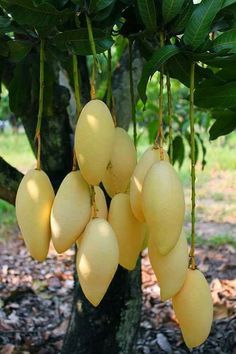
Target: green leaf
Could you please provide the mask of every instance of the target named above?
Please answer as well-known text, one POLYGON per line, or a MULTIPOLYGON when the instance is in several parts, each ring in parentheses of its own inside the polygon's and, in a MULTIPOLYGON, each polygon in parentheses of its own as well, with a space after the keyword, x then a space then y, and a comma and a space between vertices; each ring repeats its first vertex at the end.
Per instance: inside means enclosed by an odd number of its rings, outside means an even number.
POLYGON ((184 142, 182 137, 178 135, 178 136, 175 137, 173 141, 173 164, 177 161, 179 165, 179 167, 180 169, 184 161, 185 149, 184 142))
POLYGON ((5 28, 9 26, 11 22, 11 19, 8 17, 0 16, 0 30, 5 28))
MULTIPOLYGON (((167 66, 170 76, 178 80, 186 86, 189 87, 190 85, 190 75, 191 65, 192 61, 191 58, 186 56, 181 53, 173 57, 169 60, 166 66, 167 66)), ((209 69, 205 69, 196 64, 195 69, 195 81, 197 85, 200 82, 205 78, 209 79, 212 75, 212 73, 209 69)))
POLYGON ((6 57, 8 56, 8 52, 9 52, 8 46, 6 41, 1 40, 0 43, 0 56, 6 57))
POLYGON ((236 81, 236 74, 235 67, 235 63, 231 64, 229 64, 219 71, 217 73, 215 76, 220 79, 225 81, 226 82, 236 81))
POLYGON ((29 53, 32 48, 32 42, 31 42, 24 40, 10 40, 12 41, 8 41, 9 53, 9 59, 13 62, 17 62, 23 59, 29 53))
POLYGON ((236 106, 236 82, 231 82, 224 85, 218 86, 207 87, 196 89, 195 94, 195 104, 201 107, 208 108, 228 108, 236 106))
POLYGON ((185 44, 190 46, 194 49, 198 48, 203 44, 207 37, 210 31, 212 22, 217 14, 221 9, 224 2, 224 0, 203 0, 200 4, 196 5, 196 8, 192 14, 187 24, 184 34, 184 40, 185 44))
MULTIPOLYGON (((214 140, 220 136, 226 135, 230 133, 236 129, 236 112, 231 111, 227 110, 228 111, 218 112, 218 115, 222 116, 221 117, 221 118, 218 117, 211 127, 209 131, 210 136, 210 140, 214 140)), ((213 118, 215 118, 214 115, 213 113, 213 118)))
POLYGON ((14 71, 14 74, 9 86, 9 104, 11 111, 15 113, 16 116, 23 116, 28 107, 30 99, 31 80, 29 66, 27 60, 25 60, 18 63, 14 71))
POLYGON ((140 97, 144 103, 146 102, 147 98, 146 93, 146 89, 149 78, 151 76, 169 59, 175 55, 180 52, 180 49, 174 45, 166 45, 165 47, 159 48, 155 51, 150 59, 144 66, 139 84, 138 85, 138 90, 140 97))
POLYGON ((218 51, 224 50, 226 49, 230 50, 231 53, 236 53, 236 30, 235 28, 222 34, 215 39, 212 44, 212 49, 217 52, 218 51))
POLYGON ((236 4, 236 0, 225 0, 223 5, 222 8, 224 8, 233 4, 236 4))
POLYGON ((190 1, 187 5, 187 6, 183 8, 178 17, 174 21, 171 26, 171 31, 174 33, 181 33, 183 32, 190 17, 195 7, 192 1, 190 1))
POLYGON ((156 12, 155 1, 153 0, 137 0, 139 12, 142 20, 147 30, 152 31, 156 31, 157 27, 157 21, 156 12))
POLYGON ((109 6, 114 2, 116 1, 114 0, 90 0, 89 5, 89 13, 95 13, 99 11, 104 9, 109 6))
MULTIPOLYGON (((91 48, 89 40, 88 33, 87 29, 82 29, 66 31, 56 36, 54 42, 60 49, 64 50, 68 50, 78 55, 88 55, 92 54, 91 48)), ((111 47, 113 43, 111 36, 107 33, 99 29, 93 28, 93 32, 96 49, 96 53, 101 53, 105 51, 111 47)))
POLYGON ((185 0, 163 0, 162 3, 162 13, 164 21, 164 23, 168 23, 178 15, 181 9, 185 2, 185 0))
POLYGON ((56 24, 64 22, 68 17, 71 12, 68 8, 62 11, 58 11, 55 7, 48 3, 42 4, 38 6, 35 6, 33 0, 0 0, 0 5, 7 9, 12 15, 17 22, 22 25, 27 25, 35 27, 45 27, 50 26, 52 29, 56 24))

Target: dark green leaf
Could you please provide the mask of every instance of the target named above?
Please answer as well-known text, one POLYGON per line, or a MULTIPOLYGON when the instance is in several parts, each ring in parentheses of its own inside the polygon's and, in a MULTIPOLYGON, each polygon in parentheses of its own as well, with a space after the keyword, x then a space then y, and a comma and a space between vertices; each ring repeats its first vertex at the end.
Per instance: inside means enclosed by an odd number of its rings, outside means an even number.
POLYGON ((29 53, 32 48, 32 42, 31 42, 24 40, 10 40, 12 41, 8 41, 9 53, 9 58, 12 62, 16 62, 21 60, 29 53))
POLYGON ((184 160, 185 150, 184 142, 182 137, 178 135, 178 136, 175 137, 173 141, 173 164, 177 161, 180 168, 182 165, 184 160))
POLYGON ((164 23, 168 23, 169 22, 177 16, 181 10, 181 9, 185 2, 185 0, 163 0, 162 3, 162 13, 164 21, 164 23))
POLYGON ((7 57, 8 55, 9 50, 7 44, 7 42, 1 40, 0 43, 0 56, 7 57))
POLYGON ((156 12, 155 1, 153 0, 137 0, 139 12, 142 20, 146 28, 151 31, 155 31, 157 27, 157 21, 156 12))
POLYGON ((116 1, 114 0, 90 0, 89 5, 89 13, 97 13, 97 12, 102 10, 109 6, 114 2, 116 1))
POLYGON ((236 106, 236 82, 232 82, 224 85, 218 86, 206 87, 198 89, 196 89, 195 94, 195 102, 198 106, 206 108, 218 108, 216 107, 223 108, 228 108, 236 106))
POLYGON ((13 77, 9 86, 9 104, 11 111, 15 113, 17 117, 18 116, 23 116, 26 111, 27 111, 30 99, 30 95, 31 81, 30 72, 27 61, 25 60, 17 64, 16 68, 15 68, 13 77))
POLYGON ((232 4, 236 4, 236 0, 225 0, 223 5, 222 8, 232 5, 232 4))
POLYGON ((236 53, 236 30, 235 28, 231 30, 224 33, 219 36, 214 40, 212 45, 213 47, 212 49, 215 51, 220 51, 226 49, 230 50, 231 53, 236 53))
POLYGON ((214 19, 217 14, 221 9, 224 2, 224 0, 203 0, 200 4, 196 5, 196 9, 194 11, 187 24, 184 34, 184 42, 188 45, 195 49, 199 47, 203 44, 207 37, 211 29, 211 25, 214 19))
POLYGON ((56 25, 57 23, 61 23, 66 20, 71 12, 68 8, 62 11, 58 11, 55 7, 47 3, 39 5, 40 6, 35 6, 32 0, 0 0, 0 5, 7 9, 13 16, 16 21, 17 22, 22 25, 27 25, 36 27, 44 27, 48 26, 52 27, 56 25))
POLYGON ((236 81, 236 76, 235 63, 225 66, 224 68, 217 72, 216 77, 221 79, 222 80, 229 82, 234 81, 236 81))
MULTIPOLYGON (((88 55, 92 54, 91 47, 89 41, 88 33, 87 29, 81 29, 76 30, 66 31, 56 36, 54 43, 63 50, 69 50, 75 54, 80 55, 88 55)), ((99 29, 94 28, 93 31, 94 39, 97 53, 101 53, 105 51, 111 47, 113 43, 111 36, 105 32, 104 32, 99 29)))
POLYGON ((149 78, 151 76, 169 59, 175 55, 180 52, 180 49, 174 45, 167 45, 165 46, 157 49, 152 56, 149 61, 145 64, 143 69, 142 74, 140 81, 138 85, 138 90, 140 97, 144 103, 146 102, 147 98, 146 93, 146 89, 149 78))
POLYGON ((9 26, 11 22, 11 19, 8 17, 6 17, 0 16, 0 30, 5 28, 9 26))
POLYGON ((183 9, 179 15, 176 19, 171 26, 171 31, 174 33, 181 33, 183 32, 190 17, 195 7, 192 1, 190 1, 187 5, 187 6, 183 8, 183 9))
MULTIPOLYGON (((171 77, 176 79, 183 83, 185 86, 189 87, 190 85, 190 76, 191 62, 192 64, 191 58, 187 57, 187 56, 180 53, 170 59, 167 64, 167 67, 171 77)), ((212 75, 211 71, 207 68, 205 69, 196 64, 195 69, 195 80, 196 84, 200 82, 205 78, 209 79, 212 75)))
POLYGON ((227 110, 229 111, 221 112, 221 119, 219 118, 214 122, 209 131, 211 141, 212 140, 214 140, 220 136, 226 135, 230 133, 234 130, 236 129, 236 112, 231 111, 227 110))

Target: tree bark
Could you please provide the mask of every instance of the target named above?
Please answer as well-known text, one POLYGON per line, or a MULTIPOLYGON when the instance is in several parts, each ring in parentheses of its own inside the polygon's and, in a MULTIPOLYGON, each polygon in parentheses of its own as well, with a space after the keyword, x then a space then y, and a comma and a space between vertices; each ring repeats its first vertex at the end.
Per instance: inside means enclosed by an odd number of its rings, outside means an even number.
POLYGON ((15 204, 15 199, 17 190, 20 182, 23 176, 23 174, 5 161, 1 156, 0 158, 0 198, 4 200, 13 205, 15 204))

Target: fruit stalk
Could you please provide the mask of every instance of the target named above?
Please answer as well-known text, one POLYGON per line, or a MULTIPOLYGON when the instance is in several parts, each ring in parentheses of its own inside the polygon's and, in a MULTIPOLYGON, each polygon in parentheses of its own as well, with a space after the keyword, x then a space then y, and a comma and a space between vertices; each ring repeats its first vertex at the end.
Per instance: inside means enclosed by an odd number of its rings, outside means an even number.
POLYGON ((129 71, 130 89, 131 107, 132 120, 133 124, 133 137, 135 148, 137 147, 137 132, 136 115, 135 102, 134 93, 133 74, 133 70, 132 66, 133 60, 133 55, 132 51, 133 45, 133 41, 131 40, 129 40, 129 71))
POLYGON ((191 211, 191 238, 190 261, 190 266, 193 270, 194 269, 196 268, 195 259, 195 204, 195 182, 196 178, 195 171, 195 141, 194 118, 194 93, 195 87, 194 89, 195 73, 195 63, 191 63, 190 82, 190 102, 189 111, 190 123, 191 145, 191 186, 192 190, 191 195, 191 200, 192 204, 191 211))
MULTIPOLYGON (((163 129, 163 91, 164 73, 163 75, 164 70, 164 66, 162 65, 160 69, 159 84, 159 126, 156 139, 155 142, 155 147, 160 147, 160 159, 162 160, 164 159, 163 148, 163 142, 164 138, 163 129)), ((164 45, 164 36, 163 32, 160 32, 160 47, 163 47, 164 45)))
MULTIPOLYGON (((74 53, 72 56, 73 65, 73 69, 74 87, 75 94, 76 108, 76 112, 77 120, 82 109, 79 82, 78 64, 77 57, 74 53)), ((73 151, 73 165, 72 169, 73 171, 77 170, 77 161, 75 153, 75 151, 73 151)))
POLYGON ((169 155, 170 159, 170 163, 173 163, 173 128, 172 124, 173 108, 173 104, 171 88, 171 84, 169 72, 167 71, 166 77, 167 95, 168 111, 168 115, 169 133, 169 151, 170 151, 169 155))
POLYGON ((98 70, 100 74, 101 72, 101 68, 100 63, 97 56, 95 43, 93 33, 91 21, 88 15, 86 13, 86 20, 88 32, 90 45, 91 47, 94 63, 94 66, 95 64, 98 70))
POLYGON ((73 54, 72 56, 73 64, 73 71, 74 85, 75 95, 76 107, 76 111, 77 119, 80 113, 82 108, 81 101, 80 89, 79 85, 79 81, 78 66, 77 55, 73 54))
POLYGON ((108 49, 108 60, 107 77, 107 99, 106 101, 107 105, 111 111, 112 101, 112 60, 111 53, 111 49, 112 48, 108 49))
POLYGON ((45 43, 44 39, 41 39, 40 44, 40 76, 39 81, 40 79, 39 96, 39 103, 38 114, 36 130, 35 138, 37 141, 37 164, 36 169, 39 170, 41 169, 41 136, 40 136, 42 120, 43 109, 44 93, 44 53, 45 43))
POLYGON ((95 198, 96 191, 95 193, 95 188, 92 184, 90 187, 90 192, 91 202, 93 210, 93 218, 97 218, 97 210, 95 198))

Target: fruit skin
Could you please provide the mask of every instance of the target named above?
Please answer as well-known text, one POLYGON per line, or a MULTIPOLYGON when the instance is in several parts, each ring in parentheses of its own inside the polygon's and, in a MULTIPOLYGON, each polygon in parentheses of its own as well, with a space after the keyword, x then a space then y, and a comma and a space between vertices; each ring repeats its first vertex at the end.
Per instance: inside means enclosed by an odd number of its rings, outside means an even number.
POLYGON ((149 233, 147 225, 145 223, 145 234, 143 242, 141 249, 141 251, 143 251, 148 247, 149 239, 149 233))
POLYGON ((110 159, 115 129, 111 114, 107 106, 102 101, 95 99, 87 103, 82 110, 77 123, 75 133, 75 151, 82 175, 89 185, 98 185, 104 177, 108 163, 110 159))
POLYGON ((130 179, 136 165, 136 152, 134 144, 132 140, 126 131, 120 127, 116 127, 115 130, 114 139, 110 161, 108 165, 102 182, 109 196, 112 197, 116 194, 126 192, 129 184, 130 179))
POLYGON ((172 165, 166 161, 158 161, 150 169, 147 174, 144 181, 142 195, 142 203, 144 215, 149 229, 150 235, 155 243, 158 251, 160 254, 165 255, 171 251, 171 250, 176 244, 180 236, 184 220, 185 206, 183 187, 182 186, 178 176, 172 165))
POLYGON ((98 306, 106 292, 110 284, 118 266, 119 252, 117 240, 114 231, 108 222, 105 219, 97 218, 91 220, 86 227, 77 255, 76 264, 79 280, 81 286, 85 296, 94 306, 98 306))
POLYGON ((44 171, 40 170, 30 170, 22 179, 17 192, 16 199, 16 214, 18 223, 23 237, 29 252, 33 258, 39 261, 43 261, 47 257, 51 235, 50 224, 50 214, 52 205, 54 198, 54 190, 48 177, 44 171))
POLYGON ((187 276, 184 285, 178 294, 173 297, 173 307, 180 325, 184 340, 186 344, 189 348, 193 348, 203 343, 207 338, 210 332, 213 319, 213 303, 209 286, 203 274, 198 270, 188 269, 187 276))
POLYGON ((134 217, 131 209, 129 195, 123 193, 119 193, 113 197, 111 202, 109 211, 108 220, 112 227, 116 235, 118 241, 119 247, 119 264, 125 268, 129 270, 133 270, 135 268, 137 260, 141 250, 144 239, 145 233, 145 224, 138 221, 134 217))
POLYGON ((166 255, 164 256, 159 253, 156 248, 155 243, 151 238, 149 241, 148 248, 149 258, 153 269, 160 287, 161 300, 164 301, 174 296, 182 287, 184 283, 187 274, 188 268, 188 247, 187 240, 185 236, 183 230, 178 241, 174 248, 166 255))
MULTIPOLYGON (((156 149, 153 147, 149 147, 144 153, 135 168, 131 178, 130 185, 130 195, 131 207, 134 215, 140 222, 144 222, 145 220, 142 207, 142 197, 141 199, 143 184, 144 180, 147 173, 151 167, 154 163, 160 160, 160 149, 156 149)), ((168 155, 164 150, 164 160, 169 161, 168 155)))
POLYGON ((55 248, 58 253, 61 253, 69 249, 83 231, 89 220, 91 215, 91 204, 89 187, 79 171, 71 171, 63 180, 59 188, 53 203, 51 214, 51 219, 52 241, 55 248))
MULTIPOLYGON (((104 193, 102 189, 98 186, 94 186, 95 192, 95 197, 96 213, 96 217, 99 218, 107 219, 108 215, 108 210, 106 201, 104 193)), ((94 217, 95 217, 94 208, 92 208, 91 216, 90 219, 94 217)))

